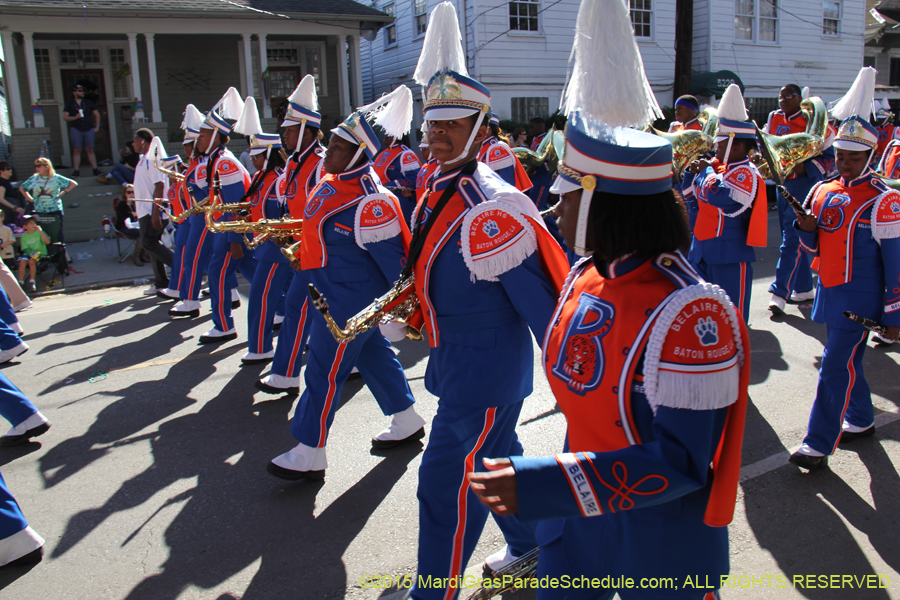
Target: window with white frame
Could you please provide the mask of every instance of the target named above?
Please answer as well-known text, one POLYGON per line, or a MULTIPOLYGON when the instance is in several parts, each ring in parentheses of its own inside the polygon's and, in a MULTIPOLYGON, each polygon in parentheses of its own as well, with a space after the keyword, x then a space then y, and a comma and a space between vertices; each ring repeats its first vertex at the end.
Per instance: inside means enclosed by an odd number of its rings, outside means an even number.
POLYGON ((630 8, 631 22, 635 37, 644 38, 652 38, 652 9, 651 0, 630 0, 630 8))
POLYGON ((415 38, 423 35, 426 33, 427 25, 427 0, 412 0, 413 4, 414 21, 413 26, 413 32, 415 38))
POLYGON ((840 26, 842 5, 841 1, 823 0, 823 35, 836 37, 840 35, 840 26))
POLYGON ((774 43, 778 41, 778 0, 735 0, 734 33, 734 39, 753 42, 774 43))
POLYGON ((60 65, 75 65, 80 67, 84 64, 101 64, 100 50, 97 48, 89 48, 85 49, 77 48, 60 48, 60 65))
POLYGON ((539 31, 539 23, 538 19, 539 7, 539 0, 518 0, 509 2, 509 29, 513 31, 531 31, 535 32, 539 31))
POLYGON ((52 80, 52 71, 50 61, 50 53, 48 48, 34 48, 35 64, 39 90, 40 99, 45 100, 53 100, 54 96, 52 80))
POLYGON ((110 68, 113 79, 113 94, 115 98, 130 98, 128 87, 128 77, 130 70, 125 59, 125 48, 109 48, 110 62, 110 68))
MULTIPOLYGON (((385 47, 390 47, 397 44, 396 25, 396 21, 382 28, 385 34, 385 47)), ((393 2, 387 4, 382 8, 382 12, 386 13, 389 17, 395 17, 395 7, 393 2)))
POLYGON ((511 121, 524 123, 535 117, 545 117, 549 115, 549 98, 545 97, 522 97, 520 98, 511 98, 511 121))

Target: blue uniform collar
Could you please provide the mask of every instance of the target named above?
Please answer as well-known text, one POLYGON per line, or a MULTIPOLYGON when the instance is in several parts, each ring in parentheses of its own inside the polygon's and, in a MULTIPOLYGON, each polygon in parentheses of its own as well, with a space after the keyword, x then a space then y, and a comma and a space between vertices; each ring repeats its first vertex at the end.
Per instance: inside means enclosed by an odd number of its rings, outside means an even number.
POLYGON ((313 141, 306 149, 295 152, 292 157, 292 160, 296 160, 298 167, 303 165, 309 156, 315 153, 316 149, 320 147, 317 141, 313 141))
POLYGON ((872 180, 873 174, 870 168, 866 167, 862 174, 857 178, 850 181, 845 180, 842 175, 840 178, 842 184, 846 187, 854 187, 866 183, 870 182, 872 180))
POLYGON ((368 172, 368 171, 371 166, 371 161, 365 161, 363 164, 351 170, 345 171, 337 175, 337 179, 343 181, 357 179, 368 172))
POLYGON ((615 279, 633 271, 642 265, 647 262, 647 258, 636 257, 631 253, 621 257, 608 261, 594 261, 598 271, 605 279, 615 279))
POLYGON ((446 173, 441 172, 440 168, 436 171, 429 188, 434 192, 438 192, 442 191, 448 187, 455 177, 468 163, 464 163, 446 173))

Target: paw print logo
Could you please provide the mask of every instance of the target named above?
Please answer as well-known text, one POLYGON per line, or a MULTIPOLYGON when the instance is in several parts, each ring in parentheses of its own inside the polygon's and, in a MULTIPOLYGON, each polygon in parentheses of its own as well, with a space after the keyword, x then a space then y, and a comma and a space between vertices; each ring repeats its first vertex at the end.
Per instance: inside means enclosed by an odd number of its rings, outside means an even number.
POLYGON ((500 234, 500 230, 498 224, 493 220, 488 220, 482 228, 483 232, 491 238, 495 237, 500 234))
POLYGON ((383 209, 379 206, 375 206, 372 211, 373 215, 377 218, 380 218, 384 213, 383 209))
POLYGON ((741 173, 737 175, 737 180, 740 182, 744 182, 746 179, 746 174, 742 173, 741 173))
POLYGON ((890 204, 890 208, 893 213, 896 214, 900 213, 900 202, 894 201, 890 204))
POLYGON ((696 325, 695 324, 694 330, 702 346, 707 347, 715 344, 719 341, 718 334, 718 327, 716 322, 710 317, 705 318, 701 317, 696 325))

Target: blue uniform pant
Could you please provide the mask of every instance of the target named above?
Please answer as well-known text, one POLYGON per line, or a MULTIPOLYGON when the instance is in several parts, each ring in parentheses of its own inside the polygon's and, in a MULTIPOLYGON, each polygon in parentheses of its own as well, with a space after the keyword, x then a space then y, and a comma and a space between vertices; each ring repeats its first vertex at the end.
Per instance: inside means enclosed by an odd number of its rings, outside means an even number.
MULTIPOLYGON (((618 592, 621 600, 638 600, 644 597, 640 589, 626 590, 595 588, 589 583, 585 585, 581 583, 583 574, 570 565, 566 553, 566 546, 560 538, 540 548, 537 575, 539 579, 547 577, 560 579, 564 575, 581 587, 571 585, 567 588, 540 588, 536 596, 537 600, 612 600, 618 592)), ((682 598, 686 600, 720 600, 719 591, 705 592, 694 589, 684 589, 682 593, 666 590, 666 598, 682 598)), ((651 595, 660 590, 648 589, 651 595)), ((710 584, 719 585, 718 581, 714 582, 710 581, 710 584)), ((585 548, 585 552, 590 552, 590 548, 585 548)), ((603 543, 602 539, 597 541, 598 544, 603 543)), ((677 583, 682 585, 683 579, 677 583)))
POLYGON ((0 350, 6 351, 16 347, 23 343, 19 335, 8 326, 5 322, 0 319, 0 350))
MULTIPOLYGON (((453 578, 463 574, 484 527, 489 511, 469 488, 466 473, 486 471, 481 459, 522 455, 522 447, 516 435, 515 428, 523 402, 519 402, 499 407, 475 407, 440 401, 419 471, 418 499, 420 528, 419 535, 417 584, 422 578, 453 578)), ((536 546, 535 523, 525 523, 514 517, 494 516, 513 554, 519 557, 536 546)), ((456 598, 457 590, 447 590, 440 587, 414 587, 411 597, 420 600, 456 598)))
POLYGON ((415 403, 402 367, 391 349, 391 344, 377 328, 371 329, 345 344, 338 344, 328 330, 323 317, 316 314, 310 325, 310 348, 305 376, 306 387, 300 399, 291 424, 291 433, 300 442, 309 447, 322 448, 326 446, 328 431, 336 414, 342 388, 353 367, 357 367, 382 411, 387 416, 406 410, 415 403))
POLYGON ((179 299, 184 300, 199 300, 199 296, 203 273, 206 273, 212 250, 213 234, 207 230, 204 215, 189 217, 183 224, 189 224, 188 239, 184 247, 182 262, 182 269, 183 273, 179 287, 179 299))
POLYGON ((277 307, 283 297, 285 285, 293 271, 288 263, 275 263, 259 261, 256 268, 251 284, 248 312, 248 346, 249 352, 261 354, 273 351, 273 325, 277 307))
POLYGON ((284 320, 279 331, 279 338, 270 372, 272 374, 290 378, 299 377, 302 364, 302 354, 309 338, 310 311, 311 307, 308 290, 309 278, 303 271, 295 272, 285 297, 285 307, 284 320))
POLYGON ((25 518, 15 499, 9 491, 1 474, 0 475, 0 544, 6 539, 28 527, 28 523, 25 518))
POLYGON ((2 373, 0 373, 0 415, 9 422, 12 427, 16 427, 38 411, 31 401, 2 373))
POLYGON ((753 271, 752 263, 747 262, 719 264, 709 264, 703 258, 692 264, 698 272, 707 282, 717 285, 725 290, 737 310, 743 317, 746 323, 748 318, 750 305, 753 271))
POLYGON ((827 341, 823 353, 816 396, 811 413, 805 443, 818 452, 829 455, 836 450, 842 431, 842 423, 846 419, 850 424, 861 427, 868 427, 874 423, 874 412, 869 387, 864 375, 862 362, 868 336, 868 331, 827 327, 827 341))
MULTIPOLYGON (((779 191, 777 195, 777 203, 779 222, 782 233, 782 242, 780 248, 780 257, 776 266, 776 279, 770 286, 768 291, 783 298, 788 299, 793 291, 800 293, 811 291, 813 287, 809 258, 806 252, 801 249, 799 237, 792 224, 796 218, 795 213, 779 191)), ((805 198, 795 195, 801 203, 805 198)))
POLYGON ((244 253, 241 259, 234 259, 231 250, 231 244, 228 240, 227 234, 214 234, 212 256, 209 263, 208 274, 212 318, 215 328, 220 331, 225 332, 234 328, 231 305, 231 290, 237 287, 236 273, 239 269, 241 273, 249 282, 253 280, 256 267, 256 262, 251 251, 244 246, 244 253))
POLYGON ((184 249, 189 240, 190 228, 190 219, 176 225, 174 237, 174 242, 173 257, 171 269, 169 289, 176 290, 180 290, 182 283, 184 271, 183 267, 184 249))
POLYGON ((15 323, 18 323, 18 319, 12 306, 8 296, 5 291, 0 286, 0 318, 5 324, 10 326, 15 323))

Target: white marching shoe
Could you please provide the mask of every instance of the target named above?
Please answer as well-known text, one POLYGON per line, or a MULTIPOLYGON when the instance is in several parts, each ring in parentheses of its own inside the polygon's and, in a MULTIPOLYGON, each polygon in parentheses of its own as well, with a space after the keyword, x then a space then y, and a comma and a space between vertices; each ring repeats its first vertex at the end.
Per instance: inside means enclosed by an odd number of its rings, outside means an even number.
POLYGON ((785 298, 781 297, 777 295, 773 294, 769 302, 768 307, 773 316, 779 316, 785 314, 785 310, 786 302, 785 298))
POLYGON ((390 426, 381 432, 372 439, 372 448, 380 450, 392 448, 405 443, 422 439, 425 435, 424 425, 426 421, 416 412, 414 404, 407 409, 393 415, 390 426))
POLYGON ((177 303, 171 308, 169 310, 169 315, 175 318, 179 318, 183 317, 194 318, 198 317, 200 313, 200 302, 195 300, 185 300, 177 303))
POLYGON ((243 364, 248 365, 257 364, 271 361, 276 351, 272 350, 265 353, 258 353, 248 352, 242 356, 241 360, 243 364))
POLYGON ((312 448, 301 443, 289 451, 273 459, 267 466, 267 471, 271 474, 282 479, 294 481, 302 479, 314 480, 320 480, 324 479, 327 460, 325 448, 312 448))
POLYGON ((806 302, 814 300, 815 296, 814 290, 808 290, 810 291, 800 293, 796 292, 792 292, 790 296, 790 301, 794 303, 799 303, 806 302))
POLYGON ((285 394, 290 394, 295 395, 299 393, 299 387, 300 377, 290 377, 274 374, 270 374, 255 383, 255 387, 260 390, 267 393, 276 395, 285 394))
POLYGON ((198 341, 201 344, 219 343, 232 340, 237 338, 236 328, 233 328, 225 332, 223 332, 215 328, 214 328, 202 334, 198 341))
POLYGON ((20 344, 8 350, 0 351, 0 364, 8 362, 14 358, 28 351, 29 347, 25 342, 21 342, 20 344))

